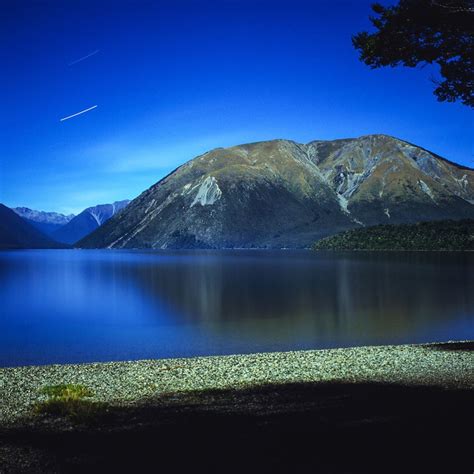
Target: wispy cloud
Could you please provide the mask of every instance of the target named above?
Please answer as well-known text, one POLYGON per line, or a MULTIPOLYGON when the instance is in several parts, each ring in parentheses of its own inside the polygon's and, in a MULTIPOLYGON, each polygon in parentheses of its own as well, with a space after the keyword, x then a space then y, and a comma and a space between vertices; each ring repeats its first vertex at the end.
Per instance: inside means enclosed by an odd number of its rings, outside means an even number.
MULTIPOLYGON (((198 155, 217 147, 234 145, 243 142, 242 136, 248 136, 247 132, 235 131, 231 133, 219 133, 202 136, 182 136, 179 141, 173 141, 171 137, 148 139, 142 136, 130 136, 110 137, 94 144, 80 143, 69 144, 65 143, 51 151, 51 164, 47 167, 42 166, 39 174, 37 165, 32 163, 26 175, 39 175, 29 186, 2 188, 2 199, 8 206, 26 206, 35 209, 77 214, 88 207, 99 204, 134 198, 178 166, 198 155), (63 163, 61 169, 54 164, 59 162, 63 163)), ((26 173, 23 169, 21 175, 26 173)))
POLYGON ((69 63, 68 66, 71 66, 83 61, 95 55, 100 52, 100 49, 98 49, 80 58, 69 63))
POLYGON ((157 141, 136 144, 136 140, 112 140, 103 142, 79 151, 81 159, 92 163, 103 172, 110 173, 138 173, 160 171, 178 166, 195 157, 216 147, 234 145, 240 143, 241 137, 237 134, 232 133, 212 136, 184 139, 179 143, 165 143, 157 141))
POLYGON ((95 105, 88 108, 73 114, 60 119, 61 122, 72 118, 82 114, 90 111, 98 107, 98 105, 95 105))

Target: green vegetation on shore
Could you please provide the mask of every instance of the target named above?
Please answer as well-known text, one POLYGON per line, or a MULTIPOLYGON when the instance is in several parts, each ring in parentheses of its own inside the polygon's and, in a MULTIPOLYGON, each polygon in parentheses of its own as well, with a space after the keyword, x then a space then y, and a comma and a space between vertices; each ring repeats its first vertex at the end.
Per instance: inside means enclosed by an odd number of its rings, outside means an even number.
POLYGON ((379 225, 371 227, 355 229, 322 239, 313 245, 313 250, 450 250, 474 250, 474 220, 442 221, 424 222, 413 224, 385 225, 379 225))
POLYGON ((95 417, 100 414, 103 404, 90 400, 94 395, 93 391, 83 385, 73 384, 60 384, 58 385, 50 385, 43 387, 40 391, 40 395, 45 395, 48 399, 37 402, 34 408, 36 413, 68 418, 73 421, 82 422, 95 417))

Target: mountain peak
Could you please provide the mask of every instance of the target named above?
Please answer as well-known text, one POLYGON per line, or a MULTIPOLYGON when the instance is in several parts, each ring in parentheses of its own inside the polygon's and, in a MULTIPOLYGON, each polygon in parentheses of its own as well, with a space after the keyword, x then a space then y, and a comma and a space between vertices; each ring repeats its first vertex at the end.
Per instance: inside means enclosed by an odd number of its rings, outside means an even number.
POLYGON ((54 212, 39 211, 31 209, 27 207, 17 207, 12 209, 15 213, 24 219, 24 220, 43 233, 51 237, 53 233, 66 224, 74 217, 74 214, 66 215, 60 213, 54 212))
POLYGON ((462 169, 428 151, 391 136, 376 134, 353 138, 313 141, 305 144, 279 139, 214 149, 185 163, 132 201, 117 217, 113 217, 78 244, 85 247, 150 248, 307 247, 319 238, 350 228, 383 223, 398 223, 451 218, 474 218, 474 171, 462 169))
POLYGON ((128 200, 123 200, 121 201, 116 201, 111 204, 101 204, 87 208, 62 227, 56 231, 53 235, 56 240, 69 244, 72 244, 81 239, 105 223, 113 216, 126 207, 130 201, 128 200))
POLYGON ((0 203, 0 248, 9 249, 34 248, 61 248, 65 246, 54 241, 44 234, 16 212, 0 203))
POLYGON ((60 224, 62 225, 70 221, 74 216, 74 214, 65 215, 65 214, 55 212, 41 211, 31 209, 27 207, 16 207, 11 209, 21 217, 37 222, 45 223, 60 224))

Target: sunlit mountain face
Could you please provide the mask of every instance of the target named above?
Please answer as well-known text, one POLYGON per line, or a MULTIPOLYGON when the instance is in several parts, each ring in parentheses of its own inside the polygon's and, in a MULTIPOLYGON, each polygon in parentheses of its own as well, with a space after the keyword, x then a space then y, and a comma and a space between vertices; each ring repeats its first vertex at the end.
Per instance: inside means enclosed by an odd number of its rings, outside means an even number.
POLYGON ((326 141, 314 141, 304 144, 286 140, 275 140, 212 150, 188 162, 133 200, 125 210, 77 245, 87 248, 308 248, 317 239, 343 230, 387 223, 393 224, 431 220, 474 218, 474 171, 448 161, 426 150, 398 139, 383 135, 372 135, 353 139, 326 141))

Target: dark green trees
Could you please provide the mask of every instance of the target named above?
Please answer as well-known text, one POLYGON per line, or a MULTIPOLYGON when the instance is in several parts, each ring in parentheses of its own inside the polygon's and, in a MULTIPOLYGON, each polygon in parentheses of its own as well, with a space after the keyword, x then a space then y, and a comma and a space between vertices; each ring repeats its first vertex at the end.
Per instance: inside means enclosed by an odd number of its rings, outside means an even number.
POLYGON ((454 101, 459 100, 464 104, 474 108, 474 0, 400 0, 398 5, 387 7, 375 3, 372 8, 376 15, 370 18, 376 29, 375 33, 361 32, 352 37, 353 45, 360 53, 360 59, 372 68, 403 65, 409 67, 426 64, 439 64, 441 80, 435 82, 437 86, 434 92, 439 101, 454 101))

